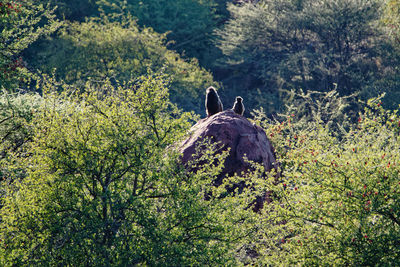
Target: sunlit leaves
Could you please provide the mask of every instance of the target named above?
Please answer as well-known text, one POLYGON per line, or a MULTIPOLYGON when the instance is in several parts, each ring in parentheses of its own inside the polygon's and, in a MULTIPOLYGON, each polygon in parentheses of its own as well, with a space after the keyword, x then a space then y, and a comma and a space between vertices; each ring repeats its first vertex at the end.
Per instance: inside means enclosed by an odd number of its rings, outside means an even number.
POLYGON ((212 187, 213 182, 222 170, 226 152, 215 155, 212 144, 207 145, 199 159, 204 164, 183 167, 179 162, 179 156, 174 147, 185 135, 194 119, 193 114, 183 113, 168 101, 167 80, 162 76, 149 74, 138 78, 122 87, 114 87, 108 80, 100 87, 87 85, 82 93, 64 87, 63 93, 59 95, 51 78, 41 84, 45 93, 31 121, 25 122, 32 129, 33 139, 28 145, 29 157, 17 161, 27 174, 23 179, 16 179, 8 186, 4 186, 3 202, 4 206, 0 211, 2 219, 0 226, 0 260, 3 265, 55 265, 59 264, 82 265, 128 265, 132 264, 177 266, 214 264, 222 265, 235 263, 237 250, 255 234, 257 214, 249 209, 257 193, 263 190, 260 176, 257 191, 249 189, 238 195, 226 191, 232 184, 247 180, 257 185, 257 177, 252 180, 251 175, 228 179, 218 188, 212 187))
POLYGON ((39 48, 33 48, 31 52, 34 56, 32 62, 35 66, 44 72, 50 74, 55 69, 56 78, 82 88, 86 82, 90 81, 93 85, 100 86, 105 79, 110 79, 113 84, 122 84, 145 74, 150 70, 159 73, 167 74, 171 80, 170 95, 171 100, 187 111, 193 110, 200 114, 203 110, 202 100, 204 89, 215 83, 210 73, 200 68, 196 60, 185 61, 175 52, 166 48, 165 34, 158 34, 150 28, 140 29, 132 18, 127 18, 122 22, 111 22, 109 18, 104 16, 99 19, 91 19, 86 22, 78 23, 79 22, 70 23, 60 31, 58 36, 42 43, 39 48))
POLYGON ((0 5, 0 89, 4 88, 8 91, 14 91, 18 86, 23 85, 32 74, 27 68, 26 64, 21 56, 21 52, 40 37, 54 32, 61 24, 54 19, 53 11, 30 0, 6 1, 1 0, 0 5))
POLYGON ((275 146, 280 147, 280 160, 282 164, 282 181, 273 189, 276 195, 275 204, 267 206, 269 217, 275 222, 272 228, 264 229, 267 246, 260 247, 264 263, 319 265, 332 264, 357 266, 367 264, 394 264, 400 261, 397 253, 398 239, 400 234, 399 213, 399 181, 398 181, 400 153, 398 145, 399 140, 398 113, 387 111, 382 108, 380 99, 369 100, 369 108, 360 114, 361 119, 344 134, 337 135, 328 125, 320 121, 296 122, 289 116, 282 124, 274 125, 267 130, 275 146))

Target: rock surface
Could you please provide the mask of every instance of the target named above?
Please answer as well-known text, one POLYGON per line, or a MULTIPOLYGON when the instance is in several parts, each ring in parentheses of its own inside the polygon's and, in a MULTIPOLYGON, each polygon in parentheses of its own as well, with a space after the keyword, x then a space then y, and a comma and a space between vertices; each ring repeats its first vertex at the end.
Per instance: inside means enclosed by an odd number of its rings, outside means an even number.
POLYGON ((231 110, 226 110, 201 120, 191 128, 191 136, 180 145, 179 150, 183 155, 182 158, 183 163, 190 161, 195 152, 196 144, 206 137, 210 137, 213 141, 221 143, 223 151, 230 147, 230 153, 225 162, 225 167, 218 181, 227 174, 230 176, 235 173, 239 174, 248 171, 251 166, 245 160, 245 156, 250 160, 262 164, 266 171, 270 171, 276 165, 276 158, 274 154, 274 150, 263 129, 258 126, 253 124, 244 117, 235 113, 231 110))

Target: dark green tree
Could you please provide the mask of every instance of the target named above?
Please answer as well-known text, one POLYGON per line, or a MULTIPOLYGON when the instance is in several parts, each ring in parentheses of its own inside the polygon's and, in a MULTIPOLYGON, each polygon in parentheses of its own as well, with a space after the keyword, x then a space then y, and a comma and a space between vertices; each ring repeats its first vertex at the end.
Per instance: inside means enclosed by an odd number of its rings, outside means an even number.
POLYGON ((158 0, 138 1, 140 0, 126 1, 119 0, 107 1, 101 0, 96 3, 107 13, 130 14, 138 19, 138 24, 142 27, 150 27, 159 33, 168 33, 168 39, 169 41, 168 48, 178 51, 180 54, 190 58, 194 57, 198 59, 203 66, 210 66, 215 58, 217 51, 212 43, 213 37, 213 32, 221 17, 216 14, 217 4, 212 0, 178 0, 174 1, 166 0, 158 0))
POLYGON ((40 2, 47 5, 49 5, 52 7, 56 7, 55 14, 60 20, 79 21, 84 21, 86 17, 98 15, 98 8, 94 0, 40 0, 36 2, 40 2))
MULTIPOLYGON (((384 93, 386 94, 383 102, 386 106, 392 109, 397 109, 400 102, 400 92, 398 89, 400 85, 399 67, 400 53, 400 38, 399 40, 400 32, 400 15, 399 11, 400 5, 399 1, 395 0, 389 0, 391 1, 386 1, 383 7, 383 13, 382 20, 386 35, 386 39, 391 41, 392 45, 386 47, 385 52, 385 59, 388 63, 386 68, 381 69, 385 74, 383 78, 369 85, 363 90, 363 94, 367 97, 376 97, 370 93, 372 92, 377 92, 380 94, 384 93)), ((378 63, 383 62, 380 59, 378 63)))
POLYGON ((232 17, 223 29, 218 31, 219 39, 219 45, 226 57, 224 62, 231 65, 232 70, 230 78, 237 76, 233 81, 245 90, 253 90, 258 87, 265 93, 269 91, 276 94, 281 89, 298 89, 324 91, 328 91, 336 88, 340 94, 345 95, 360 91, 375 81, 383 78, 393 59, 388 60, 387 51, 390 51, 390 43, 385 41, 383 33, 379 27, 380 11, 379 1, 371 0, 364 1, 350 0, 293 1, 274 0, 228 6, 232 17))

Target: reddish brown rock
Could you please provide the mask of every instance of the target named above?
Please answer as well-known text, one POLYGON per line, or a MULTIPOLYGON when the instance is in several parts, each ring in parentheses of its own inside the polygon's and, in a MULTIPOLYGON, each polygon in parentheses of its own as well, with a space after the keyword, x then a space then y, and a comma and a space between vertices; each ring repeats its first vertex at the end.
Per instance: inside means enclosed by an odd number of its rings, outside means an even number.
MULTIPOLYGON (((181 160, 185 163, 192 159, 195 152, 196 143, 207 137, 216 142, 220 142, 224 150, 230 147, 230 153, 225 162, 225 167, 223 172, 218 180, 225 176, 225 174, 232 175, 235 173, 239 173, 248 171, 250 167, 249 163, 244 160, 244 155, 250 160, 262 164, 265 168, 268 171, 275 167, 276 161, 273 148, 262 128, 252 123, 244 117, 235 113, 231 110, 227 110, 201 120, 197 124, 192 127, 190 137, 182 143, 179 150, 183 155, 181 160)), ((221 182, 216 181, 218 185, 221 182)))

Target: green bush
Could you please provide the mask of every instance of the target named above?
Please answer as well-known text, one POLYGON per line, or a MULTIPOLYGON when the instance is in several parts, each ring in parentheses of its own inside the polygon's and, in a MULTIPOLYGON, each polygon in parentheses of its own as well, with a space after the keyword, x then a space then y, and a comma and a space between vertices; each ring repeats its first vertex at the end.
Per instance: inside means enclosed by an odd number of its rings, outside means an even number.
POLYGON ((0 5, 0 90, 4 88, 8 91, 13 91, 17 88, 24 85, 32 77, 32 73, 28 69, 24 60, 21 54, 26 48, 42 36, 50 34, 56 30, 61 24, 54 19, 53 11, 48 9, 42 5, 39 5, 30 0, 16 1, 5 1, 1 0, 0 5))
POLYGON ((165 35, 158 34, 149 28, 139 30, 135 22, 129 18, 124 23, 114 22, 109 22, 107 17, 103 17, 102 21, 94 19, 81 23, 70 23, 62 29, 57 37, 46 42, 34 50, 38 53, 31 60, 36 67, 47 73, 51 73, 55 67, 55 77, 64 80, 68 83, 83 87, 85 83, 89 81, 93 84, 101 85, 104 79, 109 78, 115 84, 119 82, 123 83, 145 74, 150 70, 167 74, 171 79, 171 100, 186 110, 204 114, 203 100, 205 88, 214 84, 211 74, 200 68, 195 60, 189 61, 182 60, 177 53, 169 50, 165 47, 165 35))
POLYGON ((29 153, 27 152, 27 148, 32 140, 33 136, 32 128, 30 124, 32 122, 34 115, 41 105, 41 97, 36 94, 11 94, 4 91, 0 96, 0 177, 2 177, 1 184, 9 183, 16 179, 24 178, 25 174, 24 169, 19 167, 15 164, 17 159, 23 159, 29 157, 29 153))
POLYGON ((262 227, 260 234, 262 240, 258 245, 259 261, 264 265, 325 265, 358 266, 372 265, 377 266, 397 266, 400 262, 398 251, 400 236, 400 186, 398 175, 400 171, 399 158, 400 153, 399 148, 400 119, 397 112, 383 110, 380 99, 369 100, 369 107, 360 115, 357 123, 338 138, 327 121, 322 120, 320 116, 315 116, 313 120, 299 122, 289 114, 281 123, 262 123, 265 119, 258 118, 258 122, 264 125, 270 138, 277 149, 278 158, 281 163, 281 182, 277 184, 271 183, 270 187, 274 193, 275 199, 265 210, 267 227, 262 227))
POLYGON ((172 149, 189 129, 193 116, 188 113, 182 113, 169 102, 166 81, 159 76, 151 77, 142 77, 140 81, 125 88, 115 88, 106 82, 102 87, 86 87, 85 93, 79 94, 67 90, 60 96, 44 87, 43 104, 29 125, 33 128, 34 137, 29 150, 31 156, 19 163, 26 168, 27 177, 16 181, 7 187, 0 213, 0 261, 2 266, 60 265, 113 266, 142 265, 158 266, 217 265, 237 265, 235 255, 255 232, 254 221, 257 214, 248 208, 258 190, 245 190, 239 197, 226 192, 229 183, 241 181, 239 177, 226 180, 226 184, 217 188, 210 186, 222 169, 226 152, 214 157, 212 145, 199 159, 192 162, 199 171, 189 172, 178 161, 178 154, 172 149))

